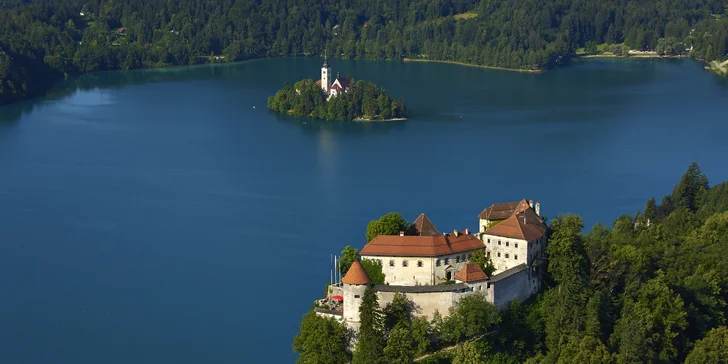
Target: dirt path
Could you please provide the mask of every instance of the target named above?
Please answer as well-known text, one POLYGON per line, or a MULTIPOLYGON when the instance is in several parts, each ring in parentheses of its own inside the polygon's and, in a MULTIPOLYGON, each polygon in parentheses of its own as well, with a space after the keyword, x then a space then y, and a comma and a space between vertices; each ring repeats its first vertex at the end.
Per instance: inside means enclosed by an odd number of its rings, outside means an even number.
POLYGON ((443 348, 435 352, 426 354, 421 356, 414 359, 415 362, 419 361, 431 356, 439 353, 442 352, 450 351, 465 343, 480 340, 485 335, 481 335, 479 336, 478 336, 457 344, 443 348))

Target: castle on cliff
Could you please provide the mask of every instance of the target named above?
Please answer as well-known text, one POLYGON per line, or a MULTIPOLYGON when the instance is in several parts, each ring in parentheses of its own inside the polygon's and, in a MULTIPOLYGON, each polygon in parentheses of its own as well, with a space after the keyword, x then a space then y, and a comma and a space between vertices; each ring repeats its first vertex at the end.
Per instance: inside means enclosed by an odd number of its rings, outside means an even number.
MULTIPOLYGON (((443 316, 449 315, 449 310, 461 297, 478 292, 484 294, 489 302, 502 309, 515 299, 523 301, 540 290, 542 280, 541 266, 546 243, 547 227, 540 213, 540 204, 523 199, 517 202, 493 204, 479 214, 479 232, 474 233, 467 229, 441 233, 424 213, 419 215, 412 225, 412 232, 402 232, 398 235, 379 235, 361 249, 359 258, 376 260, 381 263, 386 284, 372 286, 378 297, 379 306, 383 307, 390 303, 397 292, 403 293, 412 303, 413 314, 431 319, 436 310, 443 316), (475 263, 470 262, 473 252, 482 249, 495 265, 495 270, 490 277, 475 263)), ((341 281, 330 286, 328 297, 320 301, 321 306, 315 309, 318 315, 337 318, 356 331, 359 326, 359 309, 364 291, 371 281, 359 261, 355 261, 341 281)))

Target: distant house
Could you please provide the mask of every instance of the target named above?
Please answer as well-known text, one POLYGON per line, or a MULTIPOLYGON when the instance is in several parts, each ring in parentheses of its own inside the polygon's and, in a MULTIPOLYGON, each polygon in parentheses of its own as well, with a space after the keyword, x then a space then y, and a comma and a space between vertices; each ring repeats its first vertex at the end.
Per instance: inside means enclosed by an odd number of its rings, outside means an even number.
POLYGON ((121 35, 125 35, 126 33, 126 29, 125 27, 121 27, 117 30, 117 34, 121 35))

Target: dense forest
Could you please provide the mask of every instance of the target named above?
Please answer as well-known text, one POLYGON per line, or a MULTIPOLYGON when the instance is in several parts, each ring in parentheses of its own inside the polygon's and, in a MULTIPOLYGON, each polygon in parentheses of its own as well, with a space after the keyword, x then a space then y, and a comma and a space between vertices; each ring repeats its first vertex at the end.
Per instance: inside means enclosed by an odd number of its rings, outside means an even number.
POLYGON ((698 165, 693 163, 669 196, 659 202, 653 198, 635 216, 623 215, 616 219, 611 228, 597 224, 587 234, 583 234, 583 221, 578 215, 561 215, 550 222, 546 259, 545 282, 542 292, 525 302, 514 302, 500 312, 477 292, 458 302, 444 319, 437 315, 430 321, 410 315, 407 299, 403 295, 380 311, 374 292, 366 292, 360 309, 362 328, 353 356, 347 349, 349 334, 343 324, 308 313, 304 318, 292 348, 299 353, 298 363, 338 363, 350 360, 354 363, 412 363, 415 357, 435 352, 418 363, 676 363, 728 363, 726 316, 728 309, 728 262, 724 257, 728 244, 728 182, 711 187, 698 165), (441 348, 456 344, 456 349, 438 352, 441 348))
POLYGON ((70 0, 0 0, 0 104, 43 93, 52 82, 60 77, 88 71, 179 65, 281 56, 320 55, 327 49, 339 57, 377 59, 419 58, 456 61, 491 66, 527 69, 544 69, 566 63, 575 50, 588 42, 618 44, 624 43, 632 49, 654 50, 662 38, 673 39, 693 48, 692 56, 705 60, 724 59, 728 48, 728 24, 725 0, 376 0, 370 1, 254 0, 218 1, 212 0, 150 1, 70 0))
POLYGON ((272 110, 297 116, 318 119, 348 121, 357 119, 362 120, 385 120, 407 118, 406 106, 403 100, 394 101, 389 97, 384 89, 378 88, 370 82, 358 81, 352 82, 351 89, 347 92, 331 98, 327 101, 322 89, 315 81, 309 79, 300 81, 293 85, 287 84, 273 96, 268 98, 268 107, 272 110))

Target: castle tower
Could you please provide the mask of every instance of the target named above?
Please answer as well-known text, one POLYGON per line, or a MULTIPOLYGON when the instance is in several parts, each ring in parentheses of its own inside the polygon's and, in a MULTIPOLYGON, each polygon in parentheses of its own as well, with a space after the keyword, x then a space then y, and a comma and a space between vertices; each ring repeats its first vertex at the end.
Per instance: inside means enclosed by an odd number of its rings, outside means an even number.
POLYGON ((359 309, 362 302, 363 295, 366 288, 371 281, 364 269, 358 260, 354 261, 341 282, 343 282, 344 301, 343 316, 347 323, 354 323, 356 327, 360 321, 359 309))
POLYGON ((322 90, 328 94, 333 80, 331 79, 332 75, 332 70, 328 63, 328 59, 325 51, 325 59, 321 69, 321 86, 322 90))

